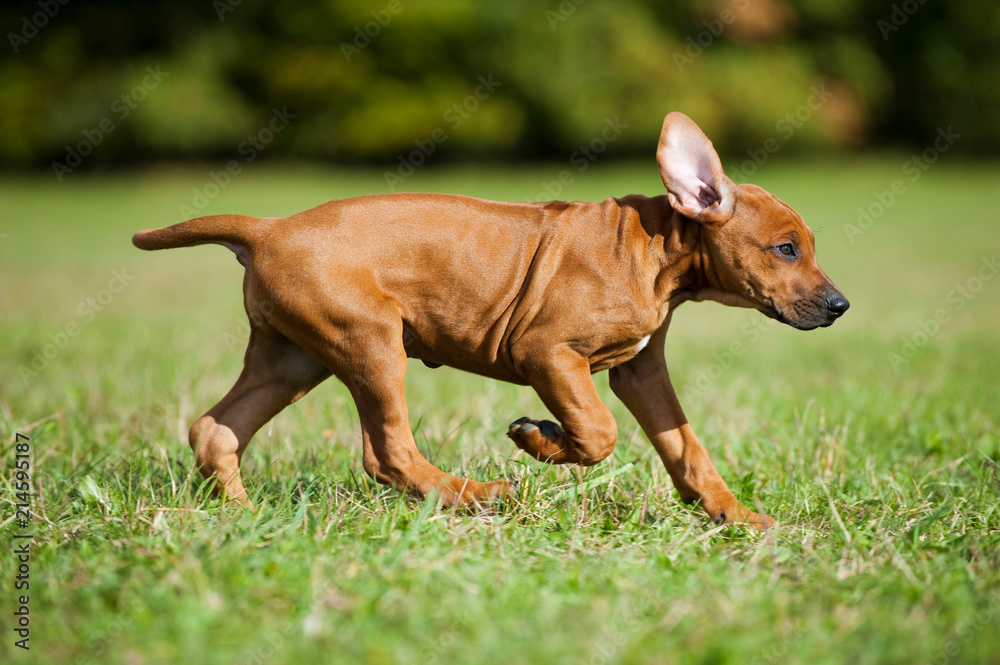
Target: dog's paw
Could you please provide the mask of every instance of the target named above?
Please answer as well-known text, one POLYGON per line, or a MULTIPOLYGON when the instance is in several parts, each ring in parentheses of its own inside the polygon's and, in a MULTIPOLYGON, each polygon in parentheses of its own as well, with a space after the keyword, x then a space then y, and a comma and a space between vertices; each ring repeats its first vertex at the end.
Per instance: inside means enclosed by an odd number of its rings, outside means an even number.
POLYGON ((713 520, 717 524, 744 524, 762 530, 766 530, 776 525, 777 521, 766 515, 757 513, 747 508, 737 501, 734 501, 733 504, 724 509, 709 513, 713 520))
POLYGON ((761 530, 767 530, 779 524, 776 520, 765 514, 760 514, 749 510, 739 523, 745 524, 761 530))
POLYGON ((512 481, 501 480, 483 483, 484 493, 488 501, 493 502, 501 500, 508 500, 515 499, 517 495, 519 481, 516 480, 512 481))
POLYGON ((543 436, 549 439, 561 439, 564 434, 563 430, 557 423, 547 420, 533 420, 526 417, 523 417, 510 424, 508 431, 508 435, 513 437, 515 433, 519 433, 526 435, 536 430, 543 436))
POLYGON ((451 477, 433 490, 433 494, 442 507, 449 508, 454 508, 472 513, 492 510, 496 503, 507 500, 513 500, 517 498, 517 490, 514 483, 504 480, 481 483, 476 481, 461 478, 451 477))
POLYGON ((564 431, 558 424, 547 420, 535 420, 523 417, 510 424, 508 431, 508 437, 512 439, 518 447, 540 461, 546 461, 556 463, 562 462, 565 455, 563 443, 564 439, 564 431))

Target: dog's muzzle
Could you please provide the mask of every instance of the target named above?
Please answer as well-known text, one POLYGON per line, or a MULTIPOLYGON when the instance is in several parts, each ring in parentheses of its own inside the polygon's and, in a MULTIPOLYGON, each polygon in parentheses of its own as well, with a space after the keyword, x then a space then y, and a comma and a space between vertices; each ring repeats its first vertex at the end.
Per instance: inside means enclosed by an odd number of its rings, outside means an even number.
POLYGON ((794 301, 781 310, 776 307, 763 313, 800 330, 810 330, 820 327, 829 327, 849 309, 851 303, 838 291, 811 299, 803 299, 794 301))

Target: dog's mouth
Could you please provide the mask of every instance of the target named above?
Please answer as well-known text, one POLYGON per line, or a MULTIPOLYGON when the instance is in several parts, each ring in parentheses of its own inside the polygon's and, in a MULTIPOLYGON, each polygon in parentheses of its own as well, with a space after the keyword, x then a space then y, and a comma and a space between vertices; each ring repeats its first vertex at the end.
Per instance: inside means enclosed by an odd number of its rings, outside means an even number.
POLYGON ((799 300, 791 302, 784 312, 772 303, 759 310, 766 316, 800 330, 806 331, 830 326, 843 315, 843 311, 838 312, 829 310, 825 301, 816 302, 811 300, 799 300))
POLYGON ((759 308, 759 311, 766 316, 770 318, 778 321, 782 323, 788 323, 784 316, 773 306, 766 306, 759 308))

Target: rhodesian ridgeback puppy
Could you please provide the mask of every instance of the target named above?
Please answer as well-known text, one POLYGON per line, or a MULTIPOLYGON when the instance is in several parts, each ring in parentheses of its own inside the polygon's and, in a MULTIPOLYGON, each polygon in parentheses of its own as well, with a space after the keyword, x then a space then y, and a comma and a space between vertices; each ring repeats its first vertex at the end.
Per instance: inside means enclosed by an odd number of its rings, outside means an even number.
POLYGON ((716 523, 745 522, 764 528, 774 521, 743 506, 730 491, 687 421, 673 389, 664 356, 664 342, 674 310, 684 302, 709 300, 752 309, 802 330, 831 325, 850 305, 817 264, 812 232, 792 208, 756 185, 737 185, 726 176, 712 144, 692 120, 676 111, 665 118, 656 156, 667 195, 614 197, 601 202, 497 202, 446 194, 389 194, 332 201, 283 219, 218 214, 135 234, 133 244, 146 251, 216 242, 231 249, 245 268, 244 301, 252 328, 243 371, 230 393, 191 426, 190 441, 200 471, 230 497, 249 504, 238 466, 252 435, 275 415, 333 374, 346 384, 357 405, 363 436, 363 468, 377 481, 422 498, 434 493, 446 505, 479 504, 512 493, 508 481, 481 482, 448 475, 429 463, 416 447, 409 424, 404 382, 408 357, 534 388, 558 423, 521 417, 510 425, 507 435, 530 456, 547 463, 593 465, 611 455, 617 439, 617 423, 598 395, 590 375, 610 369, 610 385, 650 438, 683 500, 698 503, 716 523))

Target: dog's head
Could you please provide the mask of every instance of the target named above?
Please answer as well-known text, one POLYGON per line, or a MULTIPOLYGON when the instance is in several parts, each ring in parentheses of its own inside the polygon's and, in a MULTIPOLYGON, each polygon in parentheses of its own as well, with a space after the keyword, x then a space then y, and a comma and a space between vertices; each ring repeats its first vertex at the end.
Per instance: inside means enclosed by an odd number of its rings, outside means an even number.
POLYGON ((748 184, 737 185, 724 174, 720 160, 710 141, 692 120, 683 114, 675 112, 665 118, 657 153, 659 168, 671 204, 678 213, 703 225, 703 251, 712 283, 697 299, 712 299, 731 305, 756 308, 768 316, 803 330, 830 325, 848 309, 849 302, 817 264, 813 233, 793 209, 760 187, 748 184))

